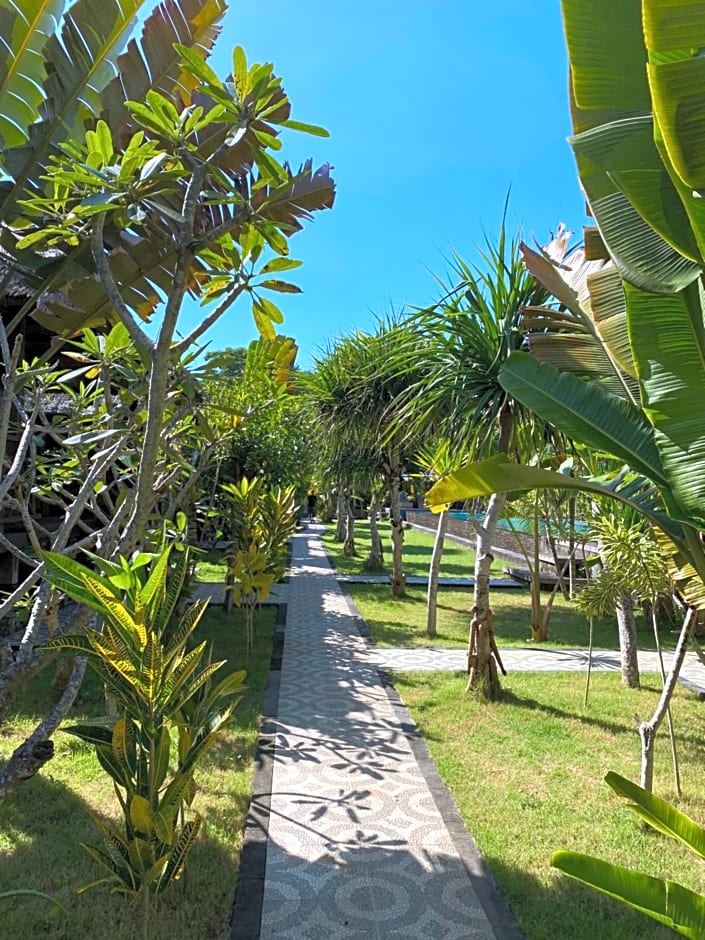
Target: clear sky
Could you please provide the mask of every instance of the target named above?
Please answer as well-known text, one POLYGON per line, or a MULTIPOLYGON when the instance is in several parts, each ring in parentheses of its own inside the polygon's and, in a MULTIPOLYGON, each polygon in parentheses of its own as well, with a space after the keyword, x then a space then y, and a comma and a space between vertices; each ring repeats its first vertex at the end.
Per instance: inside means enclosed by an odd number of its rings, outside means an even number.
MULTIPOLYGON (((451 247, 468 260, 477 259, 475 246, 498 231, 505 197, 511 186, 509 220, 512 230, 521 227, 524 238, 545 241, 561 220, 579 234, 585 217, 570 147, 565 47, 558 0, 498 0, 490 4, 466 0, 274 0, 264 4, 232 1, 211 63, 222 77, 231 72, 231 48, 241 43, 251 61, 273 61, 292 102, 292 118, 325 126, 332 135, 327 140, 289 132, 279 155, 297 166, 307 156, 333 165, 338 194, 332 211, 322 212, 290 241, 291 254, 305 262, 294 274, 304 294, 277 296, 286 318, 280 330, 295 337, 300 347, 299 363, 305 369, 330 340, 355 328, 374 329, 375 317, 408 305, 425 306, 438 295, 434 274, 444 275, 451 247)), ((212 349, 247 344, 256 334, 247 304, 241 301, 209 335, 212 349)), ((184 330, 198 314, 192 308, 185 317, 184 330)))

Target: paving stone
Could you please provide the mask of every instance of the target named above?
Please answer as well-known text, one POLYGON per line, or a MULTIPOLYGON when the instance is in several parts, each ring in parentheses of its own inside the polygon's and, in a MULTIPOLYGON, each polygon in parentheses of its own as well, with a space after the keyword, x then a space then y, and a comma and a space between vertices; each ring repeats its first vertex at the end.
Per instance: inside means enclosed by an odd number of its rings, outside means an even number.
MULTIPOLYGON (((460 648, 453 649, 438 647, 390 648, 374 647, 370 654, 371 660, 380 668, 394 672, 455 671, 465 671, 467 662, 466 651, 460 648)), ((501 659, 507 671, 534 671, 549 672, 572 671, 582 672, 587 670, 589 661, 588 651, 584 649, 556 649, 531 647, 523 648, 500 647, 501 659)), ((705 693, 705 669, 694 652, 688 650, 678 682, 696 691, 705 693)), ((597 671, 620 671, 620 655, 618 651, 597 649, 592 652, 592 670, 597 671)), ((638 650, 639 670, 643 673, 660 673, 659 654, 654 650, 638 650)), ((663 651, 664 669, 668 672, 672 656, 672 651, 663 651)))
MULTIPOLYGON (((338 585, 319 538, 322 527, 314 526, 294 536, 277 717, 266 726, 274 741, 270 792, 253 794, 254 808, 268 799, 270 807, 259 938, 299 940, 427 940, 430 936, 452 940, 515 938, 523 936, 497 892, 448 795, 443 788, 405 709, 389 694, 371 648, 357 628, 358 615, 338 585), (424 753, 431 779, 423 775, 424 753), (452 818, 450 829, 444 817, 452 818)), ((257 889, 256 880, 243 873, 230 938, 245 938, 238 930, 238 903, 251 904, 241 893, 257 889)), ((249 925, 247 940, 257 938, 249 925)))

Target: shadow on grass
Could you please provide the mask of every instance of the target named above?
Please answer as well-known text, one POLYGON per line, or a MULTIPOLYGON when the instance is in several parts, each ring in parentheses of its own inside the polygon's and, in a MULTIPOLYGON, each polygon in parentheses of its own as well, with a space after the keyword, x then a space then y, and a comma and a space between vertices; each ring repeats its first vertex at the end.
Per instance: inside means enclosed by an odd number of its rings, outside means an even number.
MULTIPOLYGON (((80 843, 102 847, 101 836, 93 821, 93 809, 64 784, 52 779, 50 763, 44 774, 29 781, 2 805, 0 831, 3 848, 0 870, 0 892, 23 888, 47 893, 69 911, 68 917, 50 903, 30 896, 18 896, 0 902, 3 939, 45 936, 73 940, 77 937, 103 937, 108 923, 110 940, 127 940, 139 933, 139 909, 130 899, 112 895, 103 885, 79 896, 77 888, 107 874, 91 859, 80 843)), ((202 833, 190 855, 184 878, 170 887, 166 894, 154 904, 151 937, 155 940, 191 936, 219 936, 230 915, 235 882, 234 860, 208 833, 209 815, 206 810, 202 833)), ((112 803, 112 789, 105 778, 105 798, 112 803)), ((244 817, 246 806, 238 806, 233 810, 244 817)))
MULTIPOLYGON (((486 860, 498 884, 529 940, 594 940, 599 937, 614 940, 668 940, 674 936, 672 932, 649 918, 557 872, 553 881, 548 886, 533 875, 520 869, 508 867, 496 858, 489 856, 486 860)), ((561 848, 561 832, 556 834, 556 849, 561 848)))
MULTIPOLYGON (((635 725, 627 723, 596 718, 587 711, 565 709, 525 695, 520 695, 504 684, 500 698, 487 707, 498 708, 514 708, 524 711, 538 712, 546 716, 564 721, 575 721, 581 724, 598 728, 635 743, 638 739, 635 725)), ((441 689, 436 697, 432 679, 433 673, 423 673, 405 672, 404 677, 404 684, 412 688, 423 688, 426 696, 425 701, 415 704, 414 708, 421 714, 433 711, 443 699, 444 694, 441 689)), ((688 745, 698 750, 702 749, 702 737, 694 733, 689 733, 681 726, 676 729, 676 741, 683 745, 688 745)), ((462 681, 462 690, 459 685, 459 696, 465 696, 466 673, 458 671, 443 673, 447 677, 453 677, 462 681)), ((642 682, 641 691, 652 693, 655 697, 661 693, 661 686, 642 682)), ((427 727, 423 735, 430 740, 442 742, 442 736, 433 734, 427 727)), ((584 681, 584 673, 558 673, 561 676, 573 675, 578 681, 584 681)), ((468 701, 476 702, 475 693, 471 692, 466 695, 468 701)), ((557 735, 562 725, 557 724, 552 732, 557 735)), ((667 733, 663 730, 659 740, 666 741, 667 733)), ((550 679, 552 672, 541 673, 546 679, 550 679)), ((646 716, 650 715, 651 707, 646 706, 646 716)), ((520 676, 524 673, 514 672, 513 676, 520 676)), ((694 707, 698 704, 693 696, 694 707)))

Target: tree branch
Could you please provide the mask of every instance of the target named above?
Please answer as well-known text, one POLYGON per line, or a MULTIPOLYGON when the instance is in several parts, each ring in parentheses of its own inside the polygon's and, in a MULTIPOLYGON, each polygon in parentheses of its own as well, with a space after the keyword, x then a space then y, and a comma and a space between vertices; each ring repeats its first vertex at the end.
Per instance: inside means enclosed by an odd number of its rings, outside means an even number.
POLYGON ((172 348, 175 354, 179 356, 181 355, 222 316, 245 290, 245 285, 239 285, 231 291, 230 291, 224 300, 219 304, 217 308, 213 311, 184 338, 174 345, 172 348))
POLYGON ((130 337, 141 354, 147 361, 154 348, 154 343, 147 335, 138 324, 124 301, 113 276, 105 252, 103 234, 105 223, 105 214, 102 213, 96 216, 90 242, 91 251, 97 272, 110 302, 121 321, 128 331, 130 337))

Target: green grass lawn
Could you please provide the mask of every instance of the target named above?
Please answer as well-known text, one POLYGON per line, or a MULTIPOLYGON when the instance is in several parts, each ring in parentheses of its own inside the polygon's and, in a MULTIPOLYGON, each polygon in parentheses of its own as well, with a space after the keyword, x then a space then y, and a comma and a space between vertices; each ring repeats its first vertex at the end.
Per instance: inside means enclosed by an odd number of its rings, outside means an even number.
MULTIPOLYGON (((393 598, 386 584, 348 584, 346 588, 354 600, 376 643, 382 646, 433 646, 464 647, 467 643, 472 595, 472 589, 439 588, 437 613, 437 635, 429 638, 426 632, 426 588, 409 586, 405 598, 393 598)), ((524 589, 510 588, 493 588, 491 601, 494 613, 494 630, 499 646, 525 646, 531 643, 531 619, 530 594, 528 586, 524 589)), ((554 603, 546 646, 568 648, 587 647, 589 638, 588 620, 573 604, 558 594, 554 603)), ((333 528, 329 527, 322 540, 332 562, 340 573, 363 574, 362 566, 369 548, 369 522, 361 521, 355 525, 360 535, 357 557, 350 559, 342 556, 342 545, 333 541, 333 528)), ((404 558, 406 574, 427 575, 433 540, 433 536, 418 530, 405 530, 404 558)), ((472 576, 474 569, 474 552, 448 540, 444 549, 440 576, 472 576)), ((593 643, 596 648, 613 649, 618 647, 616 617, 595 618, 593 643)), ((652 626, 637 614, 639 645, 644 648, 654 648, 652 626)), ((675 645, 674 625, 667 620, 661 625, 660 636, 662 644, 667 647, 675 645)), ((389 536, 389 523, 382 523, 386 546, 389 536)), ((494 562, 493 573, 501 575, 501 562, 494 562)), ((548 592, 542 592, 543 604, 548 599, 548 592)), ((389 550, 384 559, 389 562, 389 550)))
MULTIPOLYGON (((323 541, 334 565, 341 574, 368 574, 362 569, 370 547, 369 520, 358 520, 355 525, 356 556, 351 558, 343 556, 342 545, 334 541, 335 526, 329 526, 323 537, 323 541)), ((434 538, 432 534, 413 528, 406 528, 404 532, 404 571, 407 576, 427 577, 434 538)), ((475 552, 450 539, 446 539, 442 560, 440 573, 440 577, 472 577, 474 572, 475 552)), ((385 574, 391 574, 391 525, 383 520, 379 525, 384 550, 385 574)), ((493 577, 504 577, 502 568, 505 563, 496 559, 492 567, 493 577)))
MULTIPOLYGON (((387 584, 347 584, 346 587, 370 630, 373 640, 381 646, 416 646, 465 647, 467 642, 472 596, 472 589, 439 588, 437 610, 437 635, 430 638, 426 632, 426 593, 423 587, 408 587, 405 598, 393 598, 387 584)), ((499 646, 525 646, 530 645, 567 648, 586 647, 588 643, 588 624, 584 615, 570 602, 560 597, 556 598, 549 629, 549 636, 546 644, 532 644, 530 638, 530 597, 528 589, 493 589, 491 595, 495 634, 499 646)), ((597 618, 595 622, 594 648, 614 649, 618 647, 616 618, 597 618)), ((637 621, 639 646, 643 648, 654 648, 654 640, 651 626, 638 616, 637 621)), ((662 645, 671 647, 675 640, 670 622, 664 622, 660 632, 662 645)))
MULTIPOLYGON (((634 940, 665 940, 674 933, 550 869, 551 853, 560 848, 588 853, 705 891, 705 868, 686 849, 638 824, 635 816, 602 781, 608 769, 638 780, 639 746, 633 714, 651 715, 659 695, 655 678, 646 680, 649 687, 636 692, 622 687, 616 674, 593 674, 589 707, 583 709, 583 679, 577 675, 516 673, 504 680, 505 701, 487 705, 464 693, 465 677, 457 674, 408 674, 395 678, 395 684, 425 739, 440 772, 529 940, 634 940)), ((684 689, 678 687, 673 703, 684 795, 678 806, 701 823, 705 823, 705 791, 703 784, 705 705, 684 689)), ((664 798, 675 799, 666 726, 657 740, 655 791, 664 798)))
MULTIPOLYGON (((100 844, 100 836, 90 816, 116 817, 116 800, 111 782, 99 766, 91 747, 60 731, 55 736, 56 756, 42 772, 18 790, 0 809, 0 892, 24 887, 49 893, 68 909, 70 917, 52 912, 51 906, 32 897, 1 900, 2 938, 51 937, 67 940, 105 936, 112 940, 125 940, 138 936, 138 910, 128 901, 99 888, 77 896, 75 888, 101 875, 79 843, 100 844)), ((152 920, 152 940, 191 940, 195 938, 225 938, 232 907, 243 829, 249 801, 264 689, 268 673, 275 608, 263 608, 253 650, 246 659, 242 624, 237 610, 228 616, 215 607, 206 612, 195 639, 213 639, 215 660, 227 659, 224 669, 248 669, 248 690, 223 734, 195 774, 198 790, 193 806, 205 817, 202 832, 190 856, 185 877, 157 900, 152 920)), ((39 675, 20 704, 15 718, 0 728, 0 760, 8 756, 33 726, 46 704, 47 675, 39 675)), ((69 721, 100 714, 103 710, 101 690, 92 676, 85 683, 69 721)))
POLYGON ((227 566, 224 559, 226 554, 220 549, 214 549, 210 551, 201 553, 197 556, 196 575, 196 580, 200 582, 211 583, 225 583, 227 572, 227 566))

